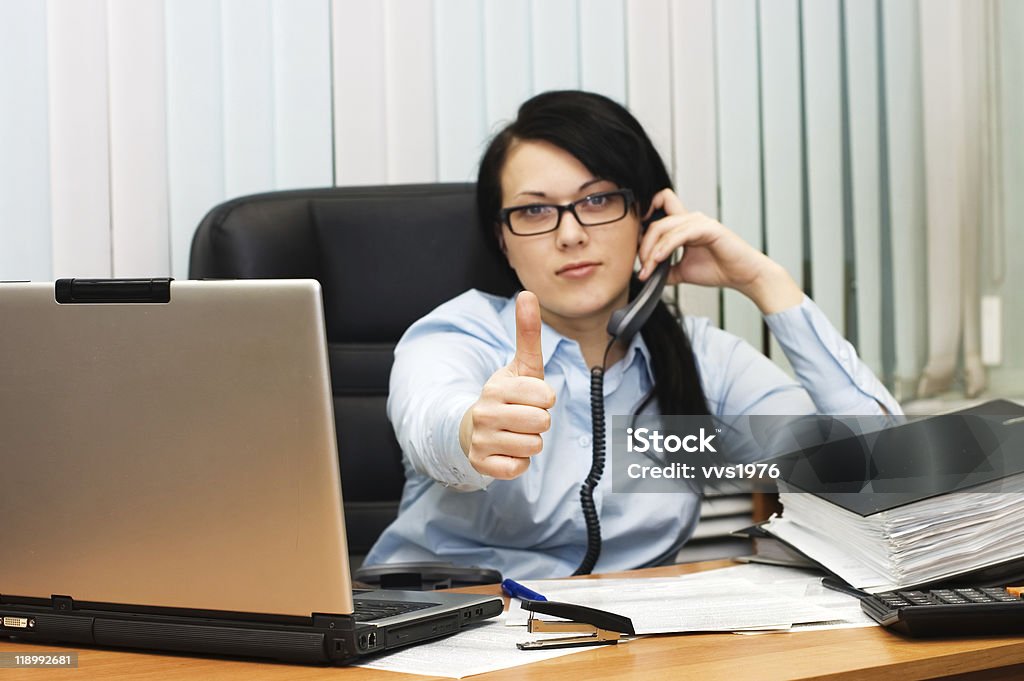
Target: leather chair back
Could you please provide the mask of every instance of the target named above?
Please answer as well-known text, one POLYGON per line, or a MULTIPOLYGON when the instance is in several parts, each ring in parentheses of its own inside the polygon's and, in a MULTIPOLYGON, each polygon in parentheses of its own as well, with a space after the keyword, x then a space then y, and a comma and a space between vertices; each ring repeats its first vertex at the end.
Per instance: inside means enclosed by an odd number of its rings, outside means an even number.
POLYGON ((404 480, 401 453, 385 411, 394 346, 408 326, 441 303, 472 287, 509 296, 516 286, 506 264, 477 227, 473 184, 431 184, 317 189, 265 193, 234 199, 214 207, 199 225, 193 239, 189 275, 194 278, 315 278, 322 284, 349 549, 353 555, 363 555, 395 516, 404 480))

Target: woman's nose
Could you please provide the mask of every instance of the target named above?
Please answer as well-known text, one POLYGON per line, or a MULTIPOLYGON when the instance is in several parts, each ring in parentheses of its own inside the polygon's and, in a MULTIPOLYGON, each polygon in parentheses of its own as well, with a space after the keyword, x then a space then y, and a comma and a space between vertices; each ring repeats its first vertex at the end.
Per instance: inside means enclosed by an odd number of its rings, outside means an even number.
POLYGON ((562 215, 556 234, 558 246, 562 248, 567 248, 585 243, 589 237, 585 227, 582 226, 572 212, 567 210, 562 215))

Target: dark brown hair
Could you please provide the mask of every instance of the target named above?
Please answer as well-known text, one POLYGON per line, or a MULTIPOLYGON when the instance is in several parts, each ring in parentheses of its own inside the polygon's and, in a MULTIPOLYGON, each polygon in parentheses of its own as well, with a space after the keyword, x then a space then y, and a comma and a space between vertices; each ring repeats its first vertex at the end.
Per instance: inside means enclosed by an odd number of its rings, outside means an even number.
MULTIPOLYGON (((515 141, 532 140, 548 142, 570 153, 597 177, 634 191, 639 215, 646 215, 655 193, 672 185, 665 165, 642 126, 623 106, 604 96, 580 91, 553 91, 537 95, 521 105, 516 119, 496 134, 482 157, 477 180, 477 207, 480 224, 495 248, 500 250, 499 212, 502 206, 501 175, 509 149, 515 141)), ((656 395, 661 414, 705 415, 709 413, 691 345, 678 317, 661 301, 641 331, 651 356, 656 395)), ((639 292, 641 285, 635 274, 630 283, 630 299, 639 292)))

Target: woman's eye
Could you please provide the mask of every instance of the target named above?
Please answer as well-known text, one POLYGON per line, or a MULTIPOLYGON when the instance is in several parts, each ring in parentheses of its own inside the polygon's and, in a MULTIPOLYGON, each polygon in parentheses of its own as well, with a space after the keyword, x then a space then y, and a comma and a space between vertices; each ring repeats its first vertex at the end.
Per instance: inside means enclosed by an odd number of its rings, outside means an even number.
POLYGON ((551 206, 539 205, 534 206, 528 206, 521 210, 521 212, 525 217, 532 218, 542 218, 550 215, 552 211, 551 206))
POLYGON ((605 194, 599 194, 592 197, 587 197, 583 202, 582 208, 587 211, 598 211, 603 210, 608 207, 611 202, 611 197, 605 194))
POLYGON ((613 198, 605 194, 598 194, 598 195, 581 200, 578 210, 583 210, 589 213, 603 213, 611 208, 611 203, 613 198))

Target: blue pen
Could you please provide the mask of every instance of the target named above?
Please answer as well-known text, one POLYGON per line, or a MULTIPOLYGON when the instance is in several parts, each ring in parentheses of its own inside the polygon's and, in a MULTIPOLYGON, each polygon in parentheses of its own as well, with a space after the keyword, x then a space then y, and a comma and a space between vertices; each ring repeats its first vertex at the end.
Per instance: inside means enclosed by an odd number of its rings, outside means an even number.
POLYGON ((522 600, 547 601, 546 597, 510 579, 504 579, 501 584, 501 589, 505 595, 522 600))

